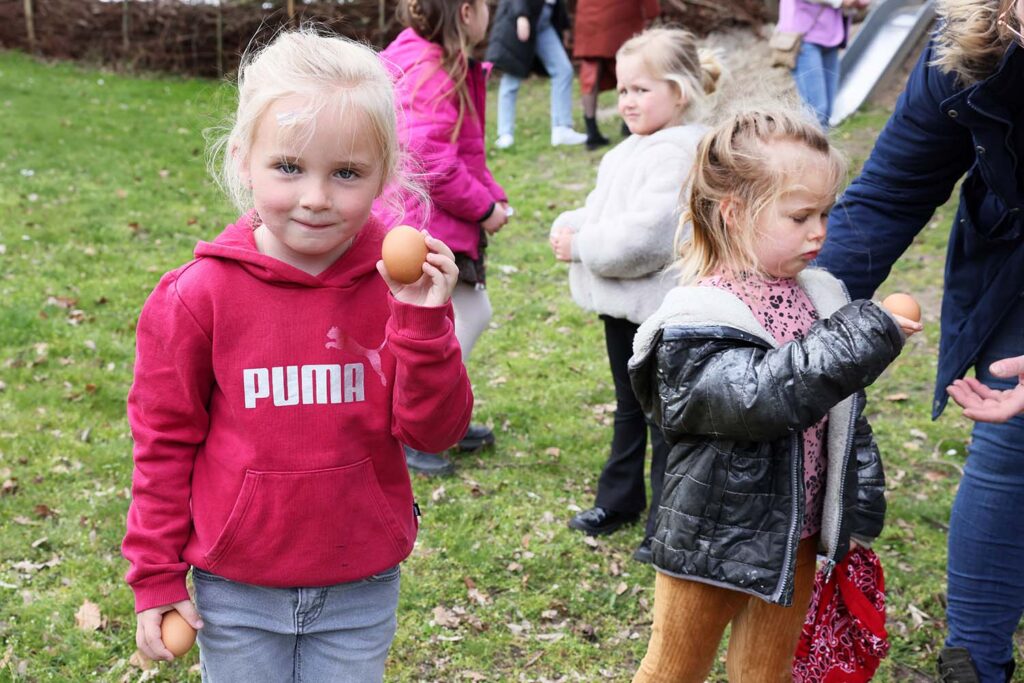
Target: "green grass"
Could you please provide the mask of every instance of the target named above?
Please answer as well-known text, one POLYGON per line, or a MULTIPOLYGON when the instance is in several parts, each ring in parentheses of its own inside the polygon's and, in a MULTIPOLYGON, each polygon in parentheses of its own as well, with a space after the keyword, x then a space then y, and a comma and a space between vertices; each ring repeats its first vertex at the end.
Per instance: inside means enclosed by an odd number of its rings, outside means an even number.
MULTIPOLYGON (((134 615, 120 552, 131 474, 131 443, 123 409, 131 377, 135 317, 159 275, 187 260, 197 239, 211 239, 234 214, 205 173, 203 130, 221 122, 232 105, 231 91, 211 81, 128 77, 66 65, 42 64, 18 53, 0 53, 0 332, 0 530, 0 681, 137 681, 142 674, 128 662, 134 650, 134 615), (105 622, 99 630, 80 630, 75 615, 85 600, 97 604, 105 622)), ((398 630, 388 668, 388 681, 628 681, 644 653, 650 626, 654 571, 629 559, 643 532, 639 526, 590 544, 564 525, 574 509, 589 507, 609 442, 612 389, 599 323, 569 300, 565 266, 554 262, 547 244, 547 227, 558 212, 580 204, 593 183, 599 154, 547 146, 547 85, 532 81, 522 90, 516 148, 491 156, 492 170, 509 191, 518 216, 492 243, 489 289, 496 315, 469 363, 478 402, 477 417, 495 426, 498 449, 459 459, 459 474, 450 480, 413 482, 423 514, 419 543, 405 566, 398 630), (433 622, 436 608, 453 621, 449 627, 433 622)), ((878 545, 887 570, 893 651, 876 680, 917 680, 915 672, 930 672, 943 635, 945 528, 970 426, 952 411, 935 424, 928 417, 935 359, 942 261, 950 213, 948 206, 921 236, 882 290, 918 293, 926 305, 926 329, 871 391, 870 414, 889 467, 890 521, 878 545)), ((844 124, 836 138, 859 164, 887 115, 873 110, 844 124)), ((163 666, 148 681, 199 680, 196 650, 181 663, 163 666)))

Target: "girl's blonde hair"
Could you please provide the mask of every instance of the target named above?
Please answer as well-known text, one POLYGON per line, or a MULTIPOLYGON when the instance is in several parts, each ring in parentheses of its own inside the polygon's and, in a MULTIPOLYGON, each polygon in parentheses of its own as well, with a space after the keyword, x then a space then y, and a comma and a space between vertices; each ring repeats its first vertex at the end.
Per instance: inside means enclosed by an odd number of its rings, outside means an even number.
POLYGON ((831 195, 837 195, 844 181, 847 167, 845 159, 830 143, 826 134, 810 115, 800 110, 779 109, 746 111, 729 116, 707 133, 700 143, 689 181, 689 201, 682 213, 677 242, 681 258, 677 264, 682 282, 691 283, 721 270, 735 274, 762 272, 753 250, 757 236, 755 226, 760 214, 792 188, 792 168, 779 168, 770 149, 772 144, 782 142, 797 143, 821 155, 831 195), (727 225, 723 209, 725 202, 730 206, 731 225, 727 225))
POLYGON ((240 171, 240 165, 248 159, 260 121, 272 105, 285 98, 299 96, 308 101, 308 108, 292 121, 296 124, 288 134, 309 134, 317 113, 329 107, 338 112, 338 127, 353 126, 361 119, 368 137, 376 147, 382 168, 381 191, 386 183, 400 181, 400 157, 392 80, 374 51, 368 47, 341 37, 323 34, 310 27, 280 33, 265 47, 247 51, 238 72, 238 106, 229 132, 215 141, 212 148, 211 163, 220 166, 213 169, 215 178, 238 208, 244 212, 253 206, 252 194, 240 171))
POLYGON ((638 56, 651 76, 674 83, 679 89, 687 104, 685 117, 689 120, 699 120, 704 117, 710 97, 716 91, 725 70, 712 51, 698 48, 696 37, 685 29, 670 27, 659 27, 646 30, 625 42, 619 49, 616 55, 617 60, 627 56, 638 56))
MULTIPOLYGON (((467 111, 472 112, 473 106, 469 95, 467 83, 469 54, 473 46, 461 18, 461 6, 487 0, 400 0, 398 7, 399 20, 406 26, 410 27, 422 38, 442 46, 441 68, 451 77, 458 102, 458 116, 451 138, 452 142, 457 140, 467 111)), ((450 93, 439 93, 438 97, 447 97, 450 93)))
MULTIPOLYGON (((1009 31, 997 21, 1000 15, 1012 6, 1014 0, 939 0, 937 10, 942 22, 935 36, 935 58, 932 63, 945 73, 955 73, 960 86, 968 86, 985 79, 994 72, 1000 60, 1013 38, 1009 31)), ((1020 21, 1011 8, 1006 19, 1016 29, 1021 30, 1020 21)))

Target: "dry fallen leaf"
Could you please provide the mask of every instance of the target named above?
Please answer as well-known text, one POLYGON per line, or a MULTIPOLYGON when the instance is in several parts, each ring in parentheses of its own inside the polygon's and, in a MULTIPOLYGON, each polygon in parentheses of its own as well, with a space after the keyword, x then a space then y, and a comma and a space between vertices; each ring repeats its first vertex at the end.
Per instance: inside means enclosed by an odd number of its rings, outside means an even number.
POLYGON ((98 605, 86 599, 75 614, 76 624, 79 629, 85 631, 95 631, 103 628, 105 621, 102 616, 98 605))
POLYGON ((616 595, 621 595, 627 591, 628 587, 625 582, 621 582, 616 586, 615 591, 616 595))
POLYGON ((136 650, 129 660, 129 664, 134 667, 144 670, 152 669, 155 665, 154 661, 149 658, 139 650, 136 650))
POLYGON ((436 606, 433 611, 433 620, 436 625, 446 628, 454 629, 458 627, 460 623, 459 617, 451 610, 443 606, 436 606))
POLYGON ((909 399, 909 394, 902 392, 890 394, 885 396, 885 400, 895 402, 905 401, 905 400, 909 399))

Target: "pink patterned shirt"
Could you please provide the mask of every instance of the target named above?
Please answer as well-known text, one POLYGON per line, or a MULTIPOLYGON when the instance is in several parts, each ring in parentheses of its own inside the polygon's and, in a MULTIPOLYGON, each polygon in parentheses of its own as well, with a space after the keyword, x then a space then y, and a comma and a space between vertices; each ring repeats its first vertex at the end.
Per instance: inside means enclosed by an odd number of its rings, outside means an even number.
MULTIPOLYGON (((699 281, 699 286, 714 286, 734 294, 749 307, 755 318, 775 340, 780 345, 802 338, 810 327, 819 317, 807 295, 794 278, 765 279, 758 277, 751 277, 739 282, 720 275, 715 275, 699 281)), ((827 416, 803 431, 804 465, 805 518, 801 539, 812 536, 820 531, 827 461, 825 455, 824 448, 827 420, 827 416)))

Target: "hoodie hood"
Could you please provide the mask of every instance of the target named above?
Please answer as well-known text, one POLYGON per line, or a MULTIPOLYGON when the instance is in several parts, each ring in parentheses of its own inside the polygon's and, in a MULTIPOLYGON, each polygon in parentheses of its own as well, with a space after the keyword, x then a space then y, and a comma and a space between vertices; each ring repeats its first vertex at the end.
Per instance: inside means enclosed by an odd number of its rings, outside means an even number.
POLYGON ((229 224, 213 242, 198 241, 194 254, 196 258, 210 257, 236 262, 252 276, 267 283, 284 286, 347 288, 369 274, 376 274, 376 261, 380 258, 381 246, 386 230, 372 215, 356 236, 349 248, 331 265, 318 275, 312 275, 257 250, 253 232, 259 223, 253 211, 240 217, 235 223, 229 224))

